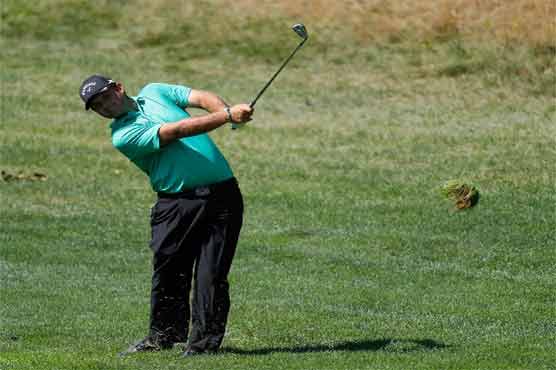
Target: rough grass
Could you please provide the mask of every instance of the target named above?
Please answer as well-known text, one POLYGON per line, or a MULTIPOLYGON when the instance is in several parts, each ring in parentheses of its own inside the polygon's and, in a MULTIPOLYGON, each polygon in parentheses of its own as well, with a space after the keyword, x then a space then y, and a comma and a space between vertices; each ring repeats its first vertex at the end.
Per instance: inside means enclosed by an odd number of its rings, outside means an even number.
MULTIPOLYGON (((242 185, 246 203, 246 221, 231 277, 233 306, 222 355, 191 360, 180 359, 178 351, 119 359, 116 353, 146 333, 150 264, 148 212, 154 198, 144 176, 110 146, 106 121, 84 112, 76 91, 84 75, 100 71, 122 80, 131 94, 150 81, 176 82, 216 91, 231 102, 249 101, 297 41, 287 27, 299 19, 291 2, 232 3, 159 1, 101 2, 94 10, 81 1, 36 2, 34 11, 26 2, 2 1, 0 169, 13 173, 37 171, 48 175, 47 181, 0 182, 0 368, 9 370, 108 369, 455 369, 553 369, 556 326, 554 318, 556 195, 554 172, 556 125, 553 51, 534 42, 508 43, 499 38, 482 39, 460 34, 447 37, 424 37, 407 32, 368 43, 358 30, 356 14, 351 18, 334 2, 326 4, 339 14, 332 23, 324 2, 298 3, 300 9, 313 3, 314 12, 305 12, 311 39, 258 104, 255 122, 238 133, 223 128, 211 134, 229 159, 242 185), (457 212, 436 191, 445 180, 461 177, 470 179, 483 193, 478 207, 467 212, 457 212), (325 26, 338 27, 340 19, 354 25, 339 33, 325 26), (100 11, 106 18, 85 26, 81 24, 100 11), (77 35, 82 26, 96 31, 77 35)), ((397 0, 384 9, 392 16, 395 9, 410 9, 397 0)), ((346 9, 368 3, 344 2, 346 9)))
POLYGON ((450 38, 457 35, 477 40, 496 40, 503 43, 517 42, 545 47, 554 47, 556 40, 556 3, 546 0, 424 0, 416 1, 356 0, 344 1, 316 0, 303 2, 283 0, 277 1, 239 0, 235 2, 242 12, 255 12, 261 16, 267 14, 270 7, 273 12, 283 12, 289 16, 310 20, 315 23, 332 27, 336 30, 347 29, 353 36, 362 42, 390 39, 391 40, 409 39, 450 38))
POLYGON ((540 0, 486 1, 482 0, 464 1, 451 0, 410 2, 404 1, 352 1, 336 2, 325 0, 306 2, 281 1, 273 2, 242 0, 231 3, 224 0, 204 0, 194 4, 180 0, 158 1, 102 1, 94 3, 81 0, 52 0, 35 3, 7 0, 2 3, 2 35, 7 38, 69 41, 101 49, 127 51, 153 48, 168 56, 174 64, 183 64, 200 58, 211 57, 223 59, 243 57, 248 62, 274 63, 291 49, 291 35, 282 31, 284 25, 303 20, 310 30, 313 50, 333 63, 364 62, 373 57, 367 52, 377 46, 387 48, 393 46, 411 55, 414 66, 420 68, 422 73, 434 73, 451 77, 478 73, 490 80, 493 75, 527 85, 531 93, 556 96, 556 7, 553 1, 540 0), (441 63, 429 63, 422 57, 438 51, 439 44, 452 55, 440 57, 441 63), (117 34, 117 39, 103 38, 105 33, 117 34), (345 43, 353 44, 353 48, 344 48, 345 43))

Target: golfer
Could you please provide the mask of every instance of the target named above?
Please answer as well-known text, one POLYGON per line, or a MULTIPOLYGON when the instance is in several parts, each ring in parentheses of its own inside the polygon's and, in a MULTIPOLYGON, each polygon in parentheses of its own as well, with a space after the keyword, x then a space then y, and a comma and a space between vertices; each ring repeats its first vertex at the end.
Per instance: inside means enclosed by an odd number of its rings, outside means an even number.
POLYGON ((113 145, 150 178, 151 186, 159 197, 151 211, 153 266, 149 334, 122 354, 173 348, 176 343, 187 343, 184 356, 212 353, 217 351, 223 339, 230 306, 228 276, 242 224, 243 202, 239 187, 227 162, 207 133, 229 122, 240 124, 251 120, 253 109, 247 104, 240 104, 229 107, 221 98, 212 93, 183 86, 158 83, 147 84, 135 97, 128 96, 122 84, 104 76, 94 75, 84 80, 80 88, 80 94, 86 109, 90 108, 103 117, 112 119, 111 132, 113 145), (190 117, 187 107, 201 108, 209 113, 198 117, 190 117), (193 280, 194 284, 191 308, 189 296, 193 280))

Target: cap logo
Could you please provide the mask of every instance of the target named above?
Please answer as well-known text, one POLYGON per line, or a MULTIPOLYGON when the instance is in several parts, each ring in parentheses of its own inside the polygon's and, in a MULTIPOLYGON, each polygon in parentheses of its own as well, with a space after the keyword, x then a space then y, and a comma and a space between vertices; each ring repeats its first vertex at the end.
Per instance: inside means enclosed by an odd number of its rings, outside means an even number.
POLYGON ((96 85, 98 83, 95 81, 93 82, 91 82, 83 86, 81 93, 82 96, 85 96, 86 94, 91 92, 96 85))

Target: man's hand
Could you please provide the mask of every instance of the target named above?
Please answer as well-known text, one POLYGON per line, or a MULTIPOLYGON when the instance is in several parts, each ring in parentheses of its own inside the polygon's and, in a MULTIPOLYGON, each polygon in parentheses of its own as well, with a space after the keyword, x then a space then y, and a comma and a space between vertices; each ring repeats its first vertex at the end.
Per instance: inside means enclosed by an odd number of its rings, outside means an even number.
POLYGON ((248 122, 252 119, 251 117, 254 111, 253 108, 251 108, 249 104, 238 104, 231 107, 230 106, 230 110, 232 118, 232 122, 235 123, 239 123, 239 124, 248 122))

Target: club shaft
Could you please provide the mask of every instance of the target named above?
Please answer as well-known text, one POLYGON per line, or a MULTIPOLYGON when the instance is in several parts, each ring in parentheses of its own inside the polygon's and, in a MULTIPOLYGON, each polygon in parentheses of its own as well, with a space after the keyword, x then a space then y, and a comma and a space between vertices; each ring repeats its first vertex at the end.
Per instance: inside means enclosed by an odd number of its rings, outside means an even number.
POLYGON ((251 101, 250 106, 252 109, 255 105, 257 101, 278 75, 295 54, 303 45, 307 39, 304 39, 294 50, 285 61, 284 61, 280 67, 272 77, 259 92, 252 102, 251 101))

